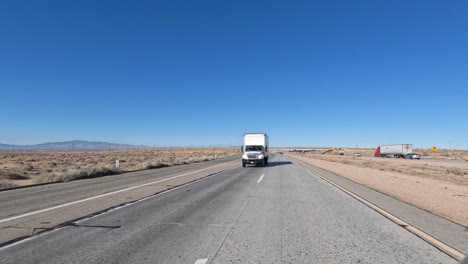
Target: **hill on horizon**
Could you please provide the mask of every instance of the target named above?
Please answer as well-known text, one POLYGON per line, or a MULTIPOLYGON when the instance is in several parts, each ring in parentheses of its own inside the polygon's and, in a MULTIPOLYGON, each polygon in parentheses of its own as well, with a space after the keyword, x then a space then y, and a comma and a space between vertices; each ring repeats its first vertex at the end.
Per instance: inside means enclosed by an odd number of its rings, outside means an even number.
POLYGON ((0 151, 100 151, 119 150, 142 149, 148 149, 152 148, 148 146, 138 145, 122 144, 116 143, 93 141, 77 140, 72 141, 56 142, 48 142, 39 144, 31 145, 20 145, 6 144, 0 143, 0 151))

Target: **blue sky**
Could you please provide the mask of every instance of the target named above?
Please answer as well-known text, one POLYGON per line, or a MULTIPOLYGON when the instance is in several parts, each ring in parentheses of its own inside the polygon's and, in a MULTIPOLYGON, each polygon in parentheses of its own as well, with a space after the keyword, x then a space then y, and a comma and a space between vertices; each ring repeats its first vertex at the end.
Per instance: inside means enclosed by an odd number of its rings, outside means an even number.
POLYGON ((416 147, 468 148, 468 2, 463 1, 136 1, 0 1, 0 143, 27 144, 78 139, 164 146, 240 145, 244 132, 268 132, 272 146, 318 146, 373 147, 384 144, 411 143, 416 147))

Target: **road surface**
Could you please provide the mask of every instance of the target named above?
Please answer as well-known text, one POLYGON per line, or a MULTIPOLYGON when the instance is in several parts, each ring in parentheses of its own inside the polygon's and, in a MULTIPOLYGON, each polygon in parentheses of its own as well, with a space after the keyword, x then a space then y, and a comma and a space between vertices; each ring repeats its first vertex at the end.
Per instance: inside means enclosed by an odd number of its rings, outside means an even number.
POLYGON ((456 261, 406 230, 312 174, 282 155, 272 157, 269 167, 234 168, 99 215, 77 221, 58 229, 0 248, 0 263, 223 263, 458 263, 456 261))

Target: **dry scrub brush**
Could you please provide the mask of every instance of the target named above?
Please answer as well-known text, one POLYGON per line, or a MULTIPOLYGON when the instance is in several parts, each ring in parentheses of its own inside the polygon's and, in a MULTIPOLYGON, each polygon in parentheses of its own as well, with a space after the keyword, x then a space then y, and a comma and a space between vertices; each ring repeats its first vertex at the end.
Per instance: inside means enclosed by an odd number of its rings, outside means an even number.
POLYGON ((367 157, 357 158, 344 156, 330 155, 304 154, 296 154, 320 160, 345 164, 363 168, 380 170, 381 171, 395 172, 418 177, 435 179, 452 183, 464 186, 468 186, 468 169, 456 167, 452 167, 439 161, 432 161, 428 160, 424 161, 419 161, 400 159, 389 159, 365 158, 367 157))
POLYGON ((0 178, 1 186, 11 187, 16 184, 22 184, 23 180, 32 180, 38 183, 65 181, 115 174, 121 172, 127 172, 147 169, 151 169, 191 163, 212 160, 240 154, 239 150, 230 148, 208 149, 195 148, 197 149, 181 149, 147 150, 115 151, 109 152, 0 152, 0 178), (116 159, 120 161, 120 165, 118 169, 115 166, 116 159))

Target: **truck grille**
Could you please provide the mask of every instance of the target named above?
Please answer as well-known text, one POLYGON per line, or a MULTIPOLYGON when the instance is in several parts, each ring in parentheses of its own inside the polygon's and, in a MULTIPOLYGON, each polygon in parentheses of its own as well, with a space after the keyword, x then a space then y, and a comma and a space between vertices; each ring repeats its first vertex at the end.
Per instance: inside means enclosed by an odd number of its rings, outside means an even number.
POLYGON ((246 156, 250 159, 257 159, 257 155, 253 154, 249 154, 246 156))

